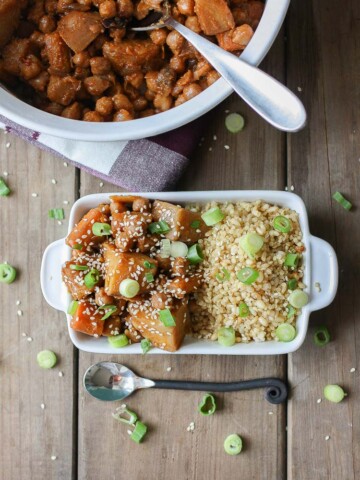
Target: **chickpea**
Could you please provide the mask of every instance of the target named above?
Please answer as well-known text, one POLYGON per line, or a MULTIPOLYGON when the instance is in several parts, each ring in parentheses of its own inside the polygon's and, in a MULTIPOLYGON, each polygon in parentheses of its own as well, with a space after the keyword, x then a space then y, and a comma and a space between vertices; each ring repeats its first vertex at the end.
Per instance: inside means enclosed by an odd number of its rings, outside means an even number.
POLYGON ((189 100, 194 97, 198 95, 202 90, 200 86, 196 83, 192 83, 190 84, 185 86, 183 92, 184 97, 185 95, 186 100, 189 100))
POLYGON ((110 89, 108 93, 109 95, 113 96, 117 94, 123 93, 124 91, 123 87, 119 82, 115 81, 115 83, 110 89))
POLYGON ((35 90, 39 92, 44 92, 47 88, 47 84, 48 86, 50 76, 49 76, 48 72, 44 71, 42 71, 38 76, 29 80, 29 83, 32 87, 35 90))
POLYGON ((194 72, 194 79, 197 80, 198 80, 202 77, 206 76, 213 68, 205 59, 203 59, 199 61, 196 68, 194 72))
POLYGON ((82 107, 79 102, 74 102, 63 110, 61 116, 65 118, 67 118, 75 120, 81 120, 82 114, 82 107))
POLYGON ((46 15, 45 15, 40 18, 38 26, 39 30, 43 33, 50 33, 54 31, 56 29, 57 25, 55 20, 52 16, 46 15))
POLYGON ((158 82, 159 72, 151 71, 145 75, 145 78, 147 87, 150 91, 157 92, 159 87, 158 82))
POLYGON ((75 65, 79 67, 89 67, 90 65, 90 57, 87 51, 83 51, 76 54, 72 57, 72 60, 75 65))
POLYGON ((66 13, 68 9, 69 5, 70 5, 74 3, 73 0, 58 0, 57 5, 57 12, 60 13, 66 13))
POLYGON ((194 9, 195 3, 194 5, 194 0, 177 0, 176 4, 178 9, 180 13, 186 16, 190 16, 194 15, 194 9))
POLYGON ((114 104, 115 109, 118 110, 124 109, 125 110, 131 111, 133 107, 132 108, 132 104, 126 95, 122 94, 116 94, 118 95, 114 95, 112 99, 114 104))
POLYGON ((178 74, 181 74, 185 72, 186 66, 185 59, 182 57, 174 55, 175 56, 171 57, 169 64, 172 69, 178 74))
POLYGON ((44 39, 44 34, 39 31, 36 30, 31 34, 30 39, 31 43, 38 47, 42 49, 43 48, 45 44, 44 39))
POLYGON ((149 91, 151 90, 146 90, 145 95, 144 93, 145 98, 149 101, 153 101, 156 95, 155 92, 149 91))
POLYGON ((103 118, 98 112, 94 111, 88 111, 83 115, 83 119, 84 121, 93 122, 103 122, 104 120, 103 118))
POLYGON ((45 0, 44 6, 45 8, 46 13, 51 14, 56 14, 57 12, 57 0, 45 0))
POLYGON ((90 59, 90 63, 91 71, 93 75, 103 75, 110 72, 111 70, 111 65, 109 60, 103 57, 94 57, 90 59))
POLYGON ((93 3, 92 0, 77 0, 77 4, 78 3, 81 5, 88 6, 86 7, 91 7, 93 3))
POLYGON ((135 99, 133 103, 133 107, 136 112, 144 110, 148 106, 148 102, 146 98, 142 96, 141 96, 136 99, 135 99))
POLYGON ((118 15, 121 17, 129 18, 133 16, 134 10, 133 0, 117 0, 117 5, 118 15))
POLYGON ((172 52, 176 55, 178 55, 181 51, 184 45, 185 41, 183 37, 176 31, 174 30, 168 34, 166 41, 166 43, 169 47, 172 52))
POLYGON ((159 28, 161 29, 157 29, 150 32, 150 37, 153 43, 157 45, 162 46, 165 44, 168 34, 168 32, 163 28, 159 28))
POLYGON ((145 110, 144 110, 140 112, 139 117, 141 118, 145 118, 151 116, 155 114, 155 110, 150 108, 145 110))
POLYGON ((29 80, 36 77, 40 75, 40 74, 43 70, 43 67, 39 59, 34 55, 30 54, 21 60, 20 67, 21 76, 26 80, 29 80))
POLYGON ((196 33, 201 33, 202 31, 199 23, 198 18, 196 15, 187 17, 184 25, 196 33))
POLYGON ((110 37, 113 39, 114 43, 121 43, 122 40, 126 34, 126 28, 111 28, 110 31, 110 37))
POLYGON ((99 76, 93 76, 85 79, 84 82, 85 89, 92 95, 95 96, 99 96, 103 94, 110 86, 111 84, 109 80, 99 76))
POLYGON ((132 120, 134 119, 134 115, 129 111, 124 109, 122 109, 115 113, 115 114, 113 117, 113 121, 119 122, 132 120))
POLYGON ((206 77, 208 87, 209 86, 210 86, 217 81, 220 77, 219 73, 217 71, 213 70, 209 72, 206 77))
POLYGON ((83 80, 88 77, 91 76, 90 68, 76 67, 74 71, 74 77, 78 79, 83 80))
POLYGON ((96 105, 95 110, 103 116, 107 116, 111 114, 113 110, 113 102, 111 98, 107 97, 102 97, 96 101, 96 105))
POLYGON ((131 85, 135 88, 138 89, 142 86, 144 79, 144 74, 141 72, 138 72, 128 75, 125 76, 124 79, 126 83, 131 85))
POLYGON ((44 110, 49 113, 59 116, 61 115, 63 108, 64 107, 54 102, 50 102, 45 108, 44 110))
POLYGON ((161 111, 165 111, 170 109, 171 108, 173 103, 173 99, 171 95, 166 96, 160 95, 162 94, 157 94, 153 102, 155 108, 161 111))
POLYGON ((114 0, 105 0, 104 2, 100 4, 99 9, 100 16, 103 18, 111 18, 116 16, 117 12, 116 4, 114 0))
POLYGON ((131 101, 137 100, 136 99, 140 96, 141 96, 140 92, 134 87, 130 84, 129 83, 125 83, 124 86, 124 91, 125 93, 131 101))

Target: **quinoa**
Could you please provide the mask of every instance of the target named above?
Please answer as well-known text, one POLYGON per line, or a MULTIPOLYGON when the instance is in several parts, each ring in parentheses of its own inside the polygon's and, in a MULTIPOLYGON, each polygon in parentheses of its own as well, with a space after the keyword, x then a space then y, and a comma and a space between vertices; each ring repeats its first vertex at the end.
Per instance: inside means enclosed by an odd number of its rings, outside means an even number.
POLYGON ((224 220, 213 227, 199 243, 203 249, 204 260, 201 266, 204 277, 203 285, 195 295, 195 301, 192 307, 192 332, 195 337, 217 340, 217 332, 220 327, 234 327, 237 343, 255 341, 276 340, 275 331, 278 325, 285 322, 295 325, 298 310, 292 317, 288 318, 288 300, 289 292, 287 282, 292 278, 296 278, 300 289, 306 288, 302 282, 303 274, 302 261, 296 269, 284 266, 284 260, 287 253, 302 253, 304 249, 298 215, 295 211, 260 201, 255 202, 221 203, 212 202, 205 205, 195 205, 198 211, 204 212, 213 207, 219 207, 225 214, 224 220), (249 232, 258 234, 264 238, 264 246, 253 260, 240 248, 240 238, 249 232), (258 271, 260 275, 252 285, 246 285, 238 280, 236 275, 243 267, 250 267, 258 271), (274 229, 273 224, 274 218, 280 214, 292 220, 292 227, 290 233, 282 233, 274 229), (251 310, 246 318, 239 317, 239 306, 243 301, 251 310), (222 273, 224 268, 230 273, 230 280, 219 281, 215 276, 222 273))

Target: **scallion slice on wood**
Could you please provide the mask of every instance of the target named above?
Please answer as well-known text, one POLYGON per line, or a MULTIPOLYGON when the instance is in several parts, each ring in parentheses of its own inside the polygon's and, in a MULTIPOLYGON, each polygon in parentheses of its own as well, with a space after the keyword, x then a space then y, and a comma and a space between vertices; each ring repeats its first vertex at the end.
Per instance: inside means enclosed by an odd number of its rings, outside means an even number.
POLYGON ((245 253, 250 257, 253 258, 262 248, 264 243, 264 239, 259 235, 255 233, 248 233, 240 238, 239 242, 240 246, 245 253))
POLYGON ((90 289, 94 287, 99 283, 100 279, 100 272, 95 268, 94 268, 90 270, 90 272, 85 275, 84 280, 85 286, 90 289))
POLYGON ((300 258, 301 257, 297 254, 291 253, 287 253, 285 258, 284 265, 288 267, 296 268, 298 265, 300 258))
POLYGON ((144 339, 142 340, 141 341, 141 346, 143 354, 149 353, 148 352, 151 348, 152 347, 152 343, 148 339, 144 339))
POLYGON ((199 244, 195 244, 190 247, 188 251, 187 258, 189 260, 190 264, 196 264, 200 263, 204 260, 204 256, 201 248, 199 244))
POLYGON ((290 232, 292 228, 292 224, 291 220, 284 216, 276 216, 274 220, 273 225, 276 230, 281 232, 284 233, 288 233, 290 232))
POLYGON ((1 178, 0 179, 0 196, 8 196, 11 192, 10 188, 7 185, 5 181, 1 178))
POLYGON ((92 231, 95 236, 104 236, 111 235, 111 227, 109 224, 105 223, 95 222, 92 226, 92 231))
POLYGON ((84 271, 89 270, 89 267, 87 265, 83 265, 71 264, 70 267, 71 270, 80 271, 84 271))
POLYGON ((256 270, 250 267, 245 267, 237 273, 237 277, 240 281, 246 285, 250 285, 256 281, 259 276, 259 272, 256 270))
POLYGON ((236 455, 241 453, 243 444, 242 440, 240 436, 236 434, 231 434, 225 439, 224 444, 224 449, 227 454, 232 455, 236 455))
POLYGON ((159 318, 165 327, 171 327, 176 326, 176 323, 174 318, 170 310, 169 309, 159 310, 159 318))
POLYGON ((56 364, 57 363, 57 359, 56 355, 53 351, 47 350, 42 350, 44 351, 40 351, 37 355, 37 361, 38 365, 42 368, 47 369, 53 368, 56 364))
POLYGON ((162 220, 161 220, 157 222, 150 223, 148 227, 149 232, 153 234, 164 234, 170 231, 170 227, 166 221, 162 220))
POLYGON ((147 432, 147 426, 141 422, 139 421, 137 421, 135 425, 135 427, 130 437, 133 441, 137 443, 141 443, 147 432))
POLYGON ((335 403, 340 403, 344 398, 347 394, 346 394, 341 386, 337 385, 326 385, 324 389, 324 397, 329 401, 335 403))
POLYGON ((239 306, 239 316, 242 318, 244 318, 248 316, 250 312, 249 308, 245 302, 241 302, 239 306))
POLYGON ((221 273, 217 273, 215 277, 219 282, 222 282, 230 280, 230 273, 227 269, 223 268, 222 269, 222 275, 221 273))
POLYGON ((244 117, 238 113, 231 113, 226 116, 225 121, 225 125, 227 129, 230 133, 237 133, 243 130, 245 123, 244 117))
POLYGON ((209 393, 208 393, 203 396, 203 397, 199 405, 198 404, 198 409, 199 413, 205 416, 212 415, 216 410, 216 403, 215 399, 213 395, 209 393))
POLYGON ((54 209, 50 209, 48 212, 48 217, 52 219, 61 220, 62 220, 65 218, 64 209, 62 208, 58 208, 54 209))
POLYGON ((70 304, 67 311, 68 314, 73 316, 76 312, 78 307, 79 302, 74 300, 70 303, 70 304))
POLYGON ((351 202, 346 199, 340 192, 336 191, 333 195, 333 199, 339 203, 344 209, 349 211, 352 207, 352 206, 351 202))
POLYGON ((296 279, 294 278, 290 279, 287 283, 289 291, 290 290, 295 290, 297 287, 298 283, 296 279))
POLYGON ((299 309, 304 307, 308 302, 308 295, 303 291, 299 289, 296 289, 289 295, 288 300, 291 305, 295 308, 299 309))
POLYGON ((130 410, 125 406, 120 406, 122 407, 118 407, 114 413, 112 413, 113 418, 119 421, 128 425, 134 425, 138 419, 138 415, 134 412, 130 410))
POLYGON ((11 284, 16 278, 16 269, 12 266, 6 263, 2 263, 1 265, 0 263, 0 282, 2 283, 11 284))
POLYGON ((128 337, 124 334, 119 334, 121 335, 111 336, 108 337, 108 341, 111 347, 116 348, 121 348, 127 346, 129 342, 128 337))
POLYGON ((316 345, 321 347, 324 346, 329 343, 331 338, 330 333, 327 327, 325 326, 321 326, 316 329, 316 330, 313 338, 316 345))
POLYGON ((129 279, 125 279, 120 283, 119 290, 120 293, 123 297, 128 298, 132 298, 136 296, 139 293, 140 289, 140 284, 135 280, 131 279, 127 278, 129 279))
POLYGON ((107 319, 117 311, 117 309, 116 305, 112 305, 108 304, 110 305, 104 305, 98 308, 98 312, 99 311, 103 310, 105 314, 104 315, 101 319, 103 321, 105 321, 107 319))
POLYGON ((217 207, 213 207, 201 215, 202 218, 204 222, 207 226, 212 226, 220 222, 224 219, 225 216, 223 212, 217 207))
POLYGON ((227 347, 233 346, 236 342, 235 331, 233 327, 223 327, 218 330, 218 341, 220 345, 227 347))
POLYGON ((170 252, 170 256, 174 258, 182 257, 186 257, 188 253, 189 248, 188 247, 184 242, 178 241, 175 241, 171 242, 170 252))
POLYGON ((296 329, 291 325, 287 323, 283 323, 278 326, 275 331, 275 334, 278 339, 283 342, 289 342, 293 340, 296 336, 296 329))

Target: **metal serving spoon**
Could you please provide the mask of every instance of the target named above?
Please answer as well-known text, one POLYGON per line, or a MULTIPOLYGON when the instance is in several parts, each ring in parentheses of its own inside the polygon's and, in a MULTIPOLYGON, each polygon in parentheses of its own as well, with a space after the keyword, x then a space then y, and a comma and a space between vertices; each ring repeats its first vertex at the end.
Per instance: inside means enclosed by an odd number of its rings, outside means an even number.
POLYGON ((289 89, 267 74, 255 67, 248 64, 239 58, 207 40, 181 24, 170 16, 170 4, 166 0, 163 4, 163 14, 160 13, 160 20, 147 26, 132 27, 132 31, 146 31, 166 27, 171 27, 176 30, 197 49, 229 84, 244 101, 269 123, 280 130, 291 132, 295 132, 303 128, 306 122, 306 112, 302 103, 289 89))
POLYGON ((279 404, 283 402, 287 399, 288 391, 286 384, 281 380, 277 378, 266 378, 226 383, 201 382, 168 380, 152 380, 139 377, 132 371, 125 366, 114 362, 100 362, 89 367, 84 376, 83 382, 86 390, 89 394, 98 399, 104 401, 113 401, 122 400, 130 395, 136 390, 144 388, 151 388, 183 390, 215 392, 226 392, 246 390, 261 388, 266 388, 265 399, 272 404, 279 404))

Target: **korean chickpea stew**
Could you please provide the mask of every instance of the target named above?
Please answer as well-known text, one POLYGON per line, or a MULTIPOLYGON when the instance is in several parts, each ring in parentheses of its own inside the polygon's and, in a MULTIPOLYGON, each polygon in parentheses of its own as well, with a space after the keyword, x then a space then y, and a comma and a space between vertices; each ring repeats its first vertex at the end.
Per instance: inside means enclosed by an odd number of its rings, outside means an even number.
MULTIPOLYGON (((94 122, 125 121, 149 116, 166 111, 193 98, 217 80, 220 76, 203 57, 176 31, 163 28, 147 32, 135 32, 130 29, 135 23, 144 20, 154 11, 161 11, 162 0, 0 0, 0 81, 19 97, 33 106, 52 114, 71 119, 94 122)), ((175 0, 171 2, 171 15, 181 23, 238 56, 250 41, 263 13, 264 2, 256 0, 175 0)))
POLYGON ((197 204, 182 206, 158 200, 149 200, 141 196, 110 196, 109 203, 101 204, 87 212, 66 238, 66 243, 71 249, 71 259, 62 266, 62 279, 73 299, 68 310, 72 329, 94 337, 106 336, 112 347, 123 347, 132 342, 173 352, 179 349, 186 335, 219 342, 223 346, 230 347, 237 343, 259 342, 271 340, 290 341, 296 336, 296 318, 307 301, 303 279, 304 267, 302 259, 304 248, 298 215, 295 211, 261 201, 251 202, 197 204))

